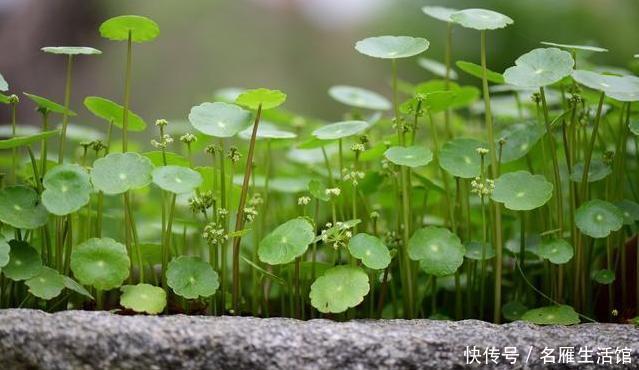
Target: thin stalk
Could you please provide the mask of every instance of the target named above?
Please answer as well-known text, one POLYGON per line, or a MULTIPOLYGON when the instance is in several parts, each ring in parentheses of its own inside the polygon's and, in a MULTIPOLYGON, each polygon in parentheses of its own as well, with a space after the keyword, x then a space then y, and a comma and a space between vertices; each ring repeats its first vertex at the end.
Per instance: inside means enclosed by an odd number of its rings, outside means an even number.
POLYGON ((176 194, 171 194, 170 206, 168 216, 167 226, 165 232, 162 245, 162 275, 163 285, 166 290, 166 268, 171 257, 172 230, 172 226, 174 217, 176 201, 176 194))
MULTIPOLYGON (((445 89, 448 90, 450 85, 450 80, 452 45, 452 36, 453 22, 447 22, 447 34, 445 50, 445 76, 444 81, 445 85, 445 89)), ((452 131, 450 125, 450 118, 451 110, 447 108, 444 113, 444 119, 446 132, 449 138, 453 137, 452 131)))
MULTIPOLYGON (((41 145, 40 149, 41 151, 40 155, 41 159, 41 168, 40 172, 43 177, 46 173, 47 165, 47 140, 46 138, 41 141, 41 145)), ((42 117, 42 131, 48 131, 48 126, 49 114, 48 110, 41 111, 42 117)))
MULTIPOLYGON (((11 122, 12 132, 12 137, 16 137, 16 110, 18 102, 16 98, 11 100, 10 107, 11 122)), ((12 159, 11 178, 14 185, 17 181, 17 148, 12 148, 12 159)))
MULTIPOLYGON (((495 261, 494 308, 493 322, 499 323, 501 319, 501 304, 502 282, 502 237, 501 214, 500 203, 493 202, 494 225, 493 234, 495 253, 495 261)), ((481 57, 483 94, 485 106, 485 122, 488 134, 489 150, 489 154, 491 162, 491 171, 493 178, 497 178, 498 174, 498 164, 497 160, 492 115, 490 101, 490 95, 488 87, 486 59, 486 30, 481 30, 481 57)))
POLYGON ((250 142, 242 188, 240 198, 237 214, 235 231, 238 233, 233 240, 233 275, 232 298, 233 308, 236 315, 240 313, 239 306, 239 290, 240 286, 239 275, 239 260, 241 236, 239 233, 244 227, 244 209, 246 201, 253 164, 253 158, 258 127, 260 122, 262 111, 262 107, 261 103, 258 107, 250 142))
POLYGON ((128 148, 128 121, 130 102, 131 75, 132 59, 132 31, 129 30, 128 38, 127 43, 127 57, 126 61, 125 84, 124 98, 123 117, 123 123, 122 132, 123 134, 122 151, 126 152, 128 148))
POLYGON ((70 104, 71 95, 72 77, 73 55, 68 55, 66 76, 65 91, 65 95, 64 102, 65 110, 63 114, 63 118, 62 127, 60 134, 59 146, 58 155, 58 163, 63 163, 64 159, 65 150, 66 134, 68 123, 68 115, 70 104))
MULTIPOLYGON (((545 95, 545 91, 543 87, 540 87, 540 92, 547 138, 549 143, 553 167, 554 188, 556 193, 557 217, 560 238, 563 237, 563 205, 562 186, 557 155, 556 144, 551 130, 548 109, 545 95)), ((522 259, 522 268, 524 263, 522 259)))
MULTIPOLYGON (((224 151, 225 147, 224 139, 220 138, 220 153, 219 157, 220 165, 220 186, 221 202, 220 206, 224 211, 228 212, 226 188, 226 167, 224 151)), ((226 304, 227 280, 226 276, 227 264, 227 243, 222 243, 220 254, 220 281, 222 290, 220 295, 222 311, 223 313, 226 309, 226 304)), ((229 225, 228 221, 230 216, 228 213, 222 217, 224 217, 224 222, 223 222, 225 233, 228 233, 229 225)))
POLYGON ((593 130, 591 136, 590 142, 585 154, 584 163, 583 173, 580 186, 580 201, 586 201, 586 193, 588 181, 589 171, 592 155, 593 149, 595 145, 597 137, 605 95, 605 93, 601 91, 600 98, 598 104, 597 111, 594 122, 593 130))

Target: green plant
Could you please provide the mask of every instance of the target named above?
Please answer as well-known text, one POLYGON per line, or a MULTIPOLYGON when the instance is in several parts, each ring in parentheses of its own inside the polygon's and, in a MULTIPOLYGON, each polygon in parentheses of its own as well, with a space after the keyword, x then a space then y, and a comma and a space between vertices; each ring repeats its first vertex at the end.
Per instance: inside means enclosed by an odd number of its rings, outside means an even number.
MULTIPOLYGON (((488 10, 424 7, 424 14, 447 23, 445 62, 420 57, 415 61, 437 78, 413 83, 399 80, 398 64, 427 51, 430 43, 422 37, 382 36, 363 39, 354 46, 360 54, 390 62, 390 99, 370 89, 342 84, 332 86, 327 92, 344 110, 343 117, 330 122, 285 110, 286 93, 268 89, 224 89, 216 92, 216 100, 192 106, 186 125, 157 118, 149 145, 128 139, 128 132, 150 132, 145 120, 130 109, 132 43, 150 41, 159 35, 159 26, 145 17, 123 16, 104 21, 99 32, 108 39, 128 42, 123 105, 94 95, 84 99, 84 107, 107 126, 88 142, 76 140, 78 127, 70 125, 70 68, 64 105, 26 92, 42 117, 42 130, 29 130, 15 117, 20 98, 0 93, 0 100, 11 111, 10 124, 1 128, 8 138, 0 140, 0 162, 10 175, 0 185, 0 307, 34 307, 52 311, 67 307, 128 310, 140 313, 195 313, 345 319, 360 318, 475 318, 497 322, 522 319, 537 324, 574 324, 584 320, 614 320, 619 307, 632 307, 629 272, 639 266, 627 253, 637 247, 639 118, 634 105, 639 98, 639 77, 594 71, 585 52, 606 52, 604 48, 543 42, 545 46, 524 54, 502 73, 488 69, 486 33, 514 23, 508 16, 488 10), (480 31, 480 64, 453 60, 451 29, 457 25, 480 31), (597 288, 607 293, 608 314, 593 311, 597 288), (457 70, 481 80, 481 88, 457 83, 457 70), (51 130, 48 123, 53 114, 63 116, 61 128, 51 130), (122 153, 113 138, 113 128, 122 129, 122 153), (57 143, 57 163, 46 158, 52 143, 57 143)), ((100 53, 93 48, 62 48, 45 50, 68 55, 69 69, 74 55, 100 53)), ((0 92, 10 87, 0 75, 0 92)))

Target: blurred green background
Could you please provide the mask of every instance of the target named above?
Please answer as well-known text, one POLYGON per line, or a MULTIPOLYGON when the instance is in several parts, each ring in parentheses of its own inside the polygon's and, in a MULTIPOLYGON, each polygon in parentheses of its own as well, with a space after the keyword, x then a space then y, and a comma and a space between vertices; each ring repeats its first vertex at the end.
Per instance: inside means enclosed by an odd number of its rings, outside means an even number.
MULTIPOLYGON (((519 55, 538 46, 542 40, 566 43, 586 43, 609 48, 610 53, 596 55, 592 60, 602 64, 625 67, 639 48, 635 38, 639 31, 636 16, 639 12, 639 0, 260 0, 0 0, 0 71, 10 83, 13 92, 27 91, 63 101, 64 58, 38 52, 41 46, 74 45, 94 46, 104 51, 103 56, 79 58, 76 66, 73 108, 80 113, 78 121, 97 122, 80 106, 84 95, 98 95, 122 101, 125 44, 102 40, 97 31, 99 24, 109 17, 122 14, 138 14, 150 17, 159 23, 162 33, 155 42, 134 46, 134 57, 132 109, 150 122, 158 118, 185 119, 192 106, 211 99, 214 91, 225 86, 278 88, 288 93, 287 109, 329 120, 338 120, 343 108, 331 101, 325 92, 333 84, 349 84, 375 89, 389 96, 388 76, 391 67, 388 63, 359 55, 353 48, 355 41, 369 36, 387 34, 423 36, 431 40, 431 48, 423 56, 442 61, 445 24, 425 16, 420 9, 423 5, 438 5, 456 8, 481 7, 499 11, 515 19, 515 24, 507 29, 491 32, 488 38, 490 68, 502 72, 519 55)), ((453 60, 479 61, 479 33, 455 27, 453 60)), ((414 82, 432 77, 411 59, 400 62, 400 78, 414 82)), ((28 105, 22 105, 20 115, 22 122, 38 119, 28 105)), ((462 82, 477 83, 471 79, 462 78, 462 82)))

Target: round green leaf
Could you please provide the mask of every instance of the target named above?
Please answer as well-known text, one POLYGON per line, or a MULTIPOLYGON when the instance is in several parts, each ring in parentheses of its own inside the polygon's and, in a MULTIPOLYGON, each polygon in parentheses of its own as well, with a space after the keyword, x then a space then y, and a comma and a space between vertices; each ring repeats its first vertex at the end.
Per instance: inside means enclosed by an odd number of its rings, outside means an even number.
POLYGON ((48 267, 41 267, 39 274, 31 278, 25 282, 29 289, 29 293, 41 299, 49 300, 58 296, 65 287, 64 277, 57 271, 48 267))
POLYGON ((305 253, 309 244, 313 242, 315 234, 313 225, 306 218, 295 218, 280 225, 269 234, 259 243, 258 254, 260 261, 273 265, 283 264, 291 262, 301 255, 305 253))
POLYGON ((324 274, 315 280, 311 286, 310 297, 312 306, 323 313, 340 313, 345 311, 349 308, 354 307, 361 303, 369 291, 369 280, 367 274, 359 268, 353 266, 339 265, 326 270, 324 274))
POLYGON ((194 128, 206 135, 224 138, 233 136, 246 127, 249 122, 250 116, 249 112, 233 104, 219 102, 211 103, 206 102, 192 108, 188 117, 194 128))
POLYGON ((76 164, 63 164, 54 167, 47 172, 43 180, 43 185, 45 189, 42 194, 42 203, 50 213, 60 216, 70 214, 78 210, 88 203, 90 199, 91 187, 89 174, 84 168, 76 164))
POLYGON ((618 76, 582 70, 574 70, 571 77, 577 82, 589 88, 603 92, 611 98, 621 101, 634 101, 639 100, 639 78, 632 76, 618 76))
POLYGON ((348 249, 352 256, 362 261, 362 262, 367 268, 378 270, 386 268, 391 263, 391 257, 387 246, 378 237, 364 233, 359 233, 351 238, 348 245, 348 249))
POLYGON ((491 259, 495 256, 495 252, 493 247, 488 243, 485 244, 477 241, 472 241, 465 244, 465 257, 473 260, 477 260, 481 261, 484 254, 485 260, 491 259))
POLYGON ((638 221, 639 221, 639 204, 635 202, 630 200, 625 199, 615 204, 622 212, 624 221, 624 225, 632 225, 638 221))
POLYGON ((257 88, 259 89, 246 90, 241 93, 237 98, 235 102, 239 105, 256 111, 261 104, 262 110, 266 110, 278 107, 286 101, 287 95, 279 90, 273 90, 262 88, 257 88))
POLYGON ((515 66, 508 68, 503 74, 506 83, 517 86, 527 88, 538 88, 556 83, 572 73, 574 62, 570 53, 556 48, 538 48, 520 56, 515 62, 515 66))
POLYGON ((504 204, 507 209, 518 211, 525 211, 535 209, 542 206, 552 197, 553 185, 549 182, 541 175, 533 175, 526 171, 517 171, 501 175, 495 182, 495 187, 492 196, 493 200, 504 204))
POLYGON ((441 21, 446 22, 454 22, 451 18, 452 14, 459 10, 450 8, 438 6, 425 6, 421 8, 424 14, 441 21))
POLYGON ((425 51, 429 48, 429 41, 423 38, 404 36, 380 36, 363 39, 355 44, 355 49, 362 54, 375 58, 390 59, 394 59, 410 57, 417 55, 425 51))
POLYGON ((473 178, 480 175, 481 158, 477 151, 478 148, 484 147, 486 145, 477 140, 469 138, 458 138, 447 142, 442 146, 439 157, 440 166, 454 177, 467 178, 473 178))
MULTIPOLYGON (((420 57, 418 60, 418 65, 430 72, 434 75, 439 77, 446 78, 446 66, 438 61, 429 58, 420 57)), ((449 71, 449 79, 456 80, 458 76, 457 72, 451 68, 449 71)))
POLYGON ((607 285, 611 284, 613 283, 615 279, 615 272, 607 269, 602 269, 600 270, 594 271, 593 276, 593 280, 600 284, 607 285))
MULTIPOLYGON (((84 99, 84 105, 92 114, 121 129, 123 129, 123 125, 124 107, 108 99, 95 96, 89 96, 84 99)), ((129 110, 128 113, 128 121, 127 130, 133 132, 140 132, 146 130, 146 122, 138 115, 129 110)))
POLYGON ((358 87, 343 85, 339 85, 335 86, 332 86, 327 93, 335 100, 341 103, 352 107, 366 109, 384 111, 389 110, 392 106, 389 100, 383 96, 375 92, 358 87))
MULTIPOLYGON (((526 155, 542 137, 546 131, 540 125, 533 123, 521 123, 509 126, 508 128, 502 131, 500 138, 505 138, 505 143, 502 147, 502 163, 508 163, 519 159, 526 155)), ((495 147, 499 147, 498 142, 495 147)))
POLYGON ((77 114, 72 111, 67 109, 62 105, 54 102, 46 98, 24 92, 26 93, 22 93, 35 103, 38 107, 38 108, 46 110, 50 112, 62 114, 66 114, 69 116, 74 116, 77 114))
POLYGON ((10 248, 11 250, 9 243, 5 240, 1 238, 0 239, 0 269, 8 264, 10 256, 10 248))
POLYGON ((418 230, 413 234, 408 243, 408 252, 410 259, 419 261, 421 269, 427 273, 439 277, 450 275, 456 272, 463 262, 465 253, 465 249, 458 236, 445 228, 429 226, 418 230))
POLYGON ((608 49, 598 47, 594 46, 584 45, 576 45, 556 43, 543 41, 542 40, 541 44, 549 46, 551 46, 572 50, 579 50, 593 52, 608 52, 608 49))
POLYGON ((166 274, 168 286, 179 296, 189 299, 205 298, 214 294, 219 287, 219 280, 217 272, 214 271, 210 264, 198 257, 186 256, 181 256, 174 259, 169 263, 166 274))
POLYGON ((107 194, 120 194, 130 190, 137 189, 147 186, 152 180, 151 173, 153 170, 153 165, 149 159, 133 152, 125 153, 112 153, 102 158, 97 159, 91 172, 91 180, 96 189, 107 194))
POLYGON ((9 243, 10 247, 9 260, 8 264, 3 267, 2 271, 7 278, 16 281, 27 280, 39 274, 43 266, 41 258, 36 249, 32 247, 25 241, 11 240, 9 243))
MULTIPOLYGON (((599 181, 603 179, 612 173, 612 169, 605 163, 601 160, 597 159, 592 159, 589 166, 588 177, 588 183, 599 181)), ((574 182, 581 183, 584 170, 584 162, 579 162, 573 166, 572 171, 570 175, 570 179, 574 182)))
POLYGON ((342 121, 340 122, 333 123, 320 127, 312 132, 313 136, 320 140, 335 140, 359 134, 369 128, 369 124, 364 121, 342 121))
MULTIPOLYGON (((267 122, 260 122, 257 129, 256 138, 259 139, 294 139, 298 135, 292 132, 283 130, 279 128, 275 125, 271 123, 267 122)), ((245 129, 239 132, 238 135, 241 139, 248 140, 252 138, 253 124, 245 129)))
POLYGON ((455 12, 450 15, 450 19, 454 22, 459 24, 464 27, 479 30, 493 30, 503 28, 513 23, 513 20, 507 16, 491 10, 474 8, 475 9, 466 9, 455 12))
POLYGON ((582 233, 593 238, 606 238, 611 232, 619 230, 623 224, 623 214, 621 210, 613 204, 599 199, 595 199, 582 204, 577 210, 575 216, 575 221, 577 226, 582 233))
POLYGON ((85 285, 90 285, 99 290, 109 290, 120 286, 129 275, 130 260, 127 254, 126 247, 122 244, 110 238, 91 238, 77 246, 73 251, 71 255, 70 267, 78 281, 85 285))
POLYGON ((166 292, 161 288, 145 283, 141 283, 136 285, 125 285, 121 287, 122 294, 120 298, 120 305, 136 312, 152 314, 158 314, 163 311, 167 304, 166 292))
POLYGON ((550 261, 551 263, 556 264, 564 264, 570 261, 574 254, 573 248, 568 242, 563 239, 553 239, 544 242, 541 244, 537 252, 539 256, 550 261))
POLYGON ((515 321, 520 320, 522 315, 528 311, 528 307, 521 303, 517 301, 513 301, 505 304, 502 308, 502 313, 505 318, 510 321, 515 321))
POLYGON ((549 306, 533 309, 528 311, 521 316, 521 320, 530 322, 539 325, 569 325, 578 324, 580 321, 578 315, 571 306, 563 305, 556 306, 549 306))
MULTIPOLYGON (((483 79, 483 69, 481 66, 471 62, 463 61, 457 61, 456 66, 463 71, 479 79, 483 79)), ((505 83, 504 76, 500 73, 487 69, 486 77, 487 81, 494 83, 501 84, 505 83)))
POLYGON ((200 173, 187 167, 170 165, 155 168, 152 172, 153 183, 154 183, 162 189, 169 192, 177 194, 190 193, 202 183, 203 179, 200 173))
POLYGON ((128 40, 130 35, 132 42, 140 43, 150 41, 154 39, 159 35, 160 31, 158 24, 149 18, 133 15, 123 15, 108 19, 102 23, 99 29, 101 36, 110 40, 119 41, 128 40))
POLYGON ((42 204, 36 191, 31 188, 23 186, 11 186, 0 190, 0 221, 13 227, 21 229, 35 229, 46 224, 48 220, 48 212, 42 204))
POLYGON ((431 162, 434 154, 427 147, 419 146, 412 146, 408 147, 398 146, 393 146, 385 151, 384 156, 391 162, 397 165, 410 167, 413 168, 425 166, 431 162))
POLYGON ((44 47, 40 49, 44 52, 53 54, 72 55, 98 55, 103 53, 99 50, 91 47, 63 46, 59 46, 57 47, 44 47))

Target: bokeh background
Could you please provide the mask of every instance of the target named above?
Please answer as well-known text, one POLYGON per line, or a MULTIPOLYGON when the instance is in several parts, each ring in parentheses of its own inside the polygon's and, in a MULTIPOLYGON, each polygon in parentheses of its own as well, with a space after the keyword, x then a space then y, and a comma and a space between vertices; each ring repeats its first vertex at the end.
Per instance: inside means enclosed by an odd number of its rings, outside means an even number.
MULTIPOLYGON (((565 43, 587 43, 608 48, 612 52, 594 56, 594 61, 607 65, 625 67, 639 48, 636 37, 639 33, 639 0, 270 0, 0 0, 0 71, 10 83, 12 92, 26 91, 63 101, 65 57, 44 54, 38 50, 44 46, 73 45, 92 46, 105 51, 103 56, 77 58, 74 80, 73 108, 80 113, 78 120, 98 124, 81 106, 83 96, 96 95, 122 101, 125 44, 101 39, 97 30, 102 21, 112 16, 124 14, 144 15, 158 21, 162 34, 155 42, 134 46, 133 95, 132 109, 150 122, 158 118, 185 119, 191 106, 211 99, 215 90, 225 87, 259 87, 278 88, 288 93, 287 109, 328 120, 339 119, 343 108, 331 101, 325 92, 333 84, 352 84, 377 90, 388 95, 388 64, 359 55, 353 48, 355 41, 369 36, 387 34, 423 36, 432 42, 425 56, 442 61, 445 24, 427 17, 419 9, 425 5, 439 5, 456 8, 481 7, 497 10, 511 16, 516 23, 507 30, 491 32, 489 36, 489 67, 502 72, 519 55, 535 47, 543 40, 565 43)), ((454 33, 453 60, 479 61, 479 33, 456 27, 454 33)), ((416 83, 431 77, 411 59, 400 63, 400 77, 416 83)), ((20 121, 38 120, 27 104, 21 104, 20 121)), ((471 77, 462 82, 477 83, 471 77)), ((1 118, 6 122, 7 116, 3 109, 1 118)))

